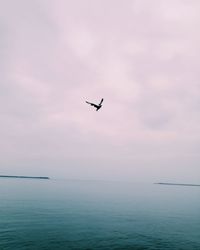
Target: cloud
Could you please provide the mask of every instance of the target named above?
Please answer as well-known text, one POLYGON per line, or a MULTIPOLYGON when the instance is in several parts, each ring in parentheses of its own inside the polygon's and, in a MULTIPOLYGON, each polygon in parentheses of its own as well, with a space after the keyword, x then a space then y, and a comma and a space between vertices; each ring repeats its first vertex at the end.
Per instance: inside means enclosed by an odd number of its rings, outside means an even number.
MULTIPOLYGON (((17 2, 9 1, 1 2, 0 18, 1 22, 0 31, 1 38, 0 45, 1 60, 0 64, 1 80, 0 90, 1 134, 1 159, 4 173, 9 165, 9 171, 38 173, 43 170, 56 175, 71 175, 78 178, 87 178, 87 172, 94 168, 88 177, 93 178, 106 178, 106 163, 109 174, 108 179, 112 177, 112 172, 117 168, 118 174, 115 178, 134 176, 146 170, 148 160, 151 161, 149 172, 162 169, 162 165, 168 161, 176 166, 176 156, 178 164, 175 168, 180 169, 183 163, 179 155, 197 158, 200 135, 199 124, 200 97, 199 70, 200 33, 197 29, 200 19, 198 14, 200 6, 198 1, 165 1, 129 0, 124 3, 115 0, 103 1, 79 0, 73 1, 55 0, 29 1, 21 0, 17 2), (97 112, 85 104, 85 100, 98 102, 104 96, 104 108, 97 112), (98 166, 92 166, 99 160, 104 166, 103 171, 99 171, 98 166), (39 162, 43 162, 44 168, 39 167, 39 162), (83 164, 85 158, 89 166, 83 164), (77 166, 75 173, 72 166, 77 166), (130 166, 135 166, 134 172, 130 166), (57 172, 53 169, 57 165, 57 172), (32 166, 37 162, 38 166, 32 166), (81 168, 82 163, 85 167, 81 168)), ((197 161, 192 161, 192 167, 196 170, 197 161)), ((149 173, 149 178, 154 176, 149 173)))

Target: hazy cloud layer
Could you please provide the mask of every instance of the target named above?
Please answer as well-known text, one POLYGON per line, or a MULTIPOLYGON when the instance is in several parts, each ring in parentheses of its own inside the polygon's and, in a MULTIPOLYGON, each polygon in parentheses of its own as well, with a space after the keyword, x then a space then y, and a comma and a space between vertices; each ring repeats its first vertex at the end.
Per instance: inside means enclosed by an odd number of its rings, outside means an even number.
POLYGON ((125 0, 76 0, 72 1, 60 0, 6 0, 0 0, 0 112, 1 116, 0 173, 47 175, 59 177, 92 179, 167 180, 199 181, 200 175, 199 163, 200 133, 200 32, 198 28, 200 24, 200 2, 196 0, 125 0), (104 107, 96 113, 91 107, 85 104, 85 100, 98 102, 104 96, 104 107))

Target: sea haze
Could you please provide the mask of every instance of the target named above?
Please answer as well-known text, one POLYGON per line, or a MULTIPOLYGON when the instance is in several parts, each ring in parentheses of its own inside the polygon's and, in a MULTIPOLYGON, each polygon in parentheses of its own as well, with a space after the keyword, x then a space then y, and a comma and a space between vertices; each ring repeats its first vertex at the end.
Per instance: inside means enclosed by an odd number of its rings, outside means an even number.
POLYGON ((200 249, 200 187, 166 186, 152 184, 92 181, 43 180, 9 179, 0 179, 0 249, 7 250, 59 250, 76 249, 80 250, 109 249, 134 249, 172 249, 189 250, 200 249))

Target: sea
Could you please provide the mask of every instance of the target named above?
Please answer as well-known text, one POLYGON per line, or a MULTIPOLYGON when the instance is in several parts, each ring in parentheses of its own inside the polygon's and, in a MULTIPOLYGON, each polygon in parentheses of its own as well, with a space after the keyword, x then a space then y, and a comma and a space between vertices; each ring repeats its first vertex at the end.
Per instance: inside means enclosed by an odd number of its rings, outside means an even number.
POLYGON ((30 179, 18 179, 0 178, 0 250, 104 250, 163 250, 167 249, 186 250, 200 250, 200 187, 170 186, 160 185, 156 185, 152 183, 142 183, 76 180, 64 180, 52 179, 48 180, 30 179))

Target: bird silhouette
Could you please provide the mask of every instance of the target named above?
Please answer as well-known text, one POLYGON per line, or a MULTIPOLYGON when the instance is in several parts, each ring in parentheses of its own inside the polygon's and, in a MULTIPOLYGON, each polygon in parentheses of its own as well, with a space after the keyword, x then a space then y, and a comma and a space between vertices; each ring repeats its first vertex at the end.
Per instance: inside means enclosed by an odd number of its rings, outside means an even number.
POLYGON ((87 104, 91 104, 90 105, 95 107, 97 112, 102 106, 102 103, 104 99, 102 98, 99 104, 96 104, 86 101, 87 104))

